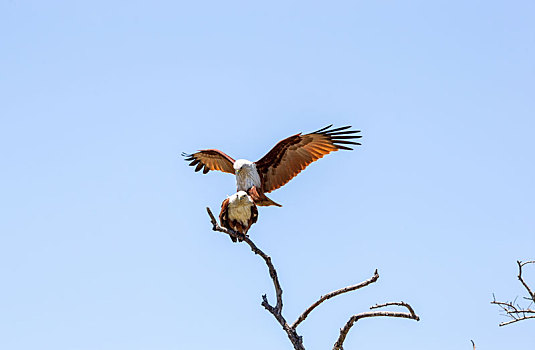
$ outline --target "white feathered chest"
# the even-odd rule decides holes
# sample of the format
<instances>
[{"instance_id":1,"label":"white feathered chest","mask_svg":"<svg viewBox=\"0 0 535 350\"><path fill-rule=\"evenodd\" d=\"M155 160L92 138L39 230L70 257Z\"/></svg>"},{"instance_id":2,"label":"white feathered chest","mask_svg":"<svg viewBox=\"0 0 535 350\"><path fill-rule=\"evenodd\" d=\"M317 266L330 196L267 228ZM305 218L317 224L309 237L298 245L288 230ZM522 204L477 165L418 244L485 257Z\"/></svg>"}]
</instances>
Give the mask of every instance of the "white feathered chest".
<instances>
[{"instance_id":1,"label":"white feathered chest","mask_svg":"<svg viewBox=\"0 0 535 350\"><path fill-rule=\"evenodd\" d=\"M249 166L241 168L239 172L236 175L237 187L237 191L248 191L251 187L256 186L257 188L261 188L261 184L260 177L256 168L256 165L253 163Z\"/></svg>"},{"instance_id":2,"label":"white feathered chest","mask_svg":"<svg viewBox=\"0 0 535 350\"><path fill-rule=\"evenodd\" d=\"M243 225L248 226L250 220L252 215L251 211L252 203L243 204L238 201L233 202L235 203L229 202L228 215L229 220L233 221L237 221Z\"/></svg>"}]
</instances>

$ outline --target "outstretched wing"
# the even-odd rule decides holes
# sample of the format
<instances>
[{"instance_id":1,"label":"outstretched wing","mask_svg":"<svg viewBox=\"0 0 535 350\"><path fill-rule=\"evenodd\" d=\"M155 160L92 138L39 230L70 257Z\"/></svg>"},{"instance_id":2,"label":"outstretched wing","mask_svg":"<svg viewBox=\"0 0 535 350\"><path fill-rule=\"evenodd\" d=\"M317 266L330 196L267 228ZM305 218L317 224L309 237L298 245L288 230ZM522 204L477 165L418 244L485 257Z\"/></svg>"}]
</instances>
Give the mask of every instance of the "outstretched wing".
<instances>
[{"instance_id":1,"label":"outstretched wing","mask_svg":"<svg viewBox=\"0 0 535 350\"><path fill-rule=\"evenodd\" d=\"M234 161L231 157L220 151L215 149L209 149L207 150L201 150L197 152L192 154L188 154L182 153L182 156L184 156L186 161L191 161L190 166L196 166L195 171L197 172L203 169L203 174L207 173L211 170L217 170L233 174L235 174L235 171L233 167Z\"/></svg>"},{"instance_id":2,"label":"outstretched wing","mask_svg":"<svg viewBox=\"0 0 535 350\"><path fill-rule=\"evenodd\" d=\"M332 125L308 134L303 135L300 133L289 137L279 142L262 158L255 163L262 180L262 188L264 192L268 193L284 185L304 169L311 163L334 151L341 150L353 150L346 145L360 145L360 143L347 140L360 138L360 135L352 135L359 133L360 130L353 131L348 129L352 126L347 126L331 129Z\"/></svg>"}]
</instances>

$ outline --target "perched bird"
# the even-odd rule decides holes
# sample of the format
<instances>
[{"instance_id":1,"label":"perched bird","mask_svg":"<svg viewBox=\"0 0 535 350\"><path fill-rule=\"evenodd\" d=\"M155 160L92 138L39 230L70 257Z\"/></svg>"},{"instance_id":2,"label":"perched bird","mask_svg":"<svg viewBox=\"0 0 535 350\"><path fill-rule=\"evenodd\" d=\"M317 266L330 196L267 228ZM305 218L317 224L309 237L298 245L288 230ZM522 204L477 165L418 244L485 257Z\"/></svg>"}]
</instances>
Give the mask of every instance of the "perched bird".
<instances>
[{"instance_id":1,"label":"perched bird","mask_svg":"<svg viewBox=\"0 0 535 350\"><path fill-rule=\"evenodd\" d=\"M236 175L237 191L246 191L258 206L282 206L268 198L265 194L279 188L284 185L313 162L334 151L341 150L352 150L348 145L359 145L361 143L349 140L361 138L357 134L361 130L346 130L352 127L348 126L333 129L329 126L308 134L299 133L280 141L263 157L255 162L243 159L236 160L216 149L201 150L192 154L182 154L186 161L190 161L190 166L195 166L195 171L203 170L204 175L212 170L218 170Z\"/></svg>"},{"instance_id":2,"label":"perched bird","mask_svg":"<svg viewBox=\"0 0 535 350\"><path fill-rule=\"evenodd\" d=\"M221 211L219 217L221 226L242 234L246 235L251 226L257 221L258 215L258 209L250 196L244 191L238 191L238 192L224 200L221 206ZM231 236L231 238L235 243L237 239ZM238 238L238 240L242 240Z\"/></svg>"}]
</instances>

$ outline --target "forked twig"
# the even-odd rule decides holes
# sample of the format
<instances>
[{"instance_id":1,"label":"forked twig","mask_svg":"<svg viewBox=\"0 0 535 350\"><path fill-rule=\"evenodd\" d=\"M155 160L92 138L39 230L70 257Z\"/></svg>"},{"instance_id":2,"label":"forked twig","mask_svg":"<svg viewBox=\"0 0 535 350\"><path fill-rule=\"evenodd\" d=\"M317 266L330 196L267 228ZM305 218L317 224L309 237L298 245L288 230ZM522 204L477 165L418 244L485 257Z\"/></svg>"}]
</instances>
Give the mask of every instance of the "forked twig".
<instances>
[{"instance_id":1,"label":"forked twig","mask_svg":"<svg viewBox=\"0 0 535 350\"><path fill-rule=\"evenodd\" d=\"M372 311L360 313L355 315L351 317L342 329L340 329L340 335L333 347L333 350L343 350L343 344L348 333L352 326L360 319L372 317L392 317L412 319L418 321L420 320L419 316L415 314L415 313L411 306L405 302L401 301L402 302L393 302L381 304L377 304L374 306L370 307L370 309L376 309L381 308L392 305L401 306L407 308L409 312L376 311Z\"/></svg>"},{"instance_id":2,"label":"forked twig","mask_svg":"<svg viewBox=\"0 0 535 350\"><path fill-rule=\"evenodd\" d=\"M524 281L522 274L522 268L526 265L535 263L535 260L523 262L518 260L517 263L519 270L517 277L528 293L528 297L524 297L525 299L530 300L530 304L526 307L522 307L518 304L515 305L516 301L511 301L503 302L497 301L494 296L491 303L499 306L505 313L504 315L510 318L511 320L500 323L499 326L503 326L527 319L531 319L535 318L535 309L530 308L533 303L535 303L535 293L531 289L529 285Z\"/></svg>"}]
</instances>

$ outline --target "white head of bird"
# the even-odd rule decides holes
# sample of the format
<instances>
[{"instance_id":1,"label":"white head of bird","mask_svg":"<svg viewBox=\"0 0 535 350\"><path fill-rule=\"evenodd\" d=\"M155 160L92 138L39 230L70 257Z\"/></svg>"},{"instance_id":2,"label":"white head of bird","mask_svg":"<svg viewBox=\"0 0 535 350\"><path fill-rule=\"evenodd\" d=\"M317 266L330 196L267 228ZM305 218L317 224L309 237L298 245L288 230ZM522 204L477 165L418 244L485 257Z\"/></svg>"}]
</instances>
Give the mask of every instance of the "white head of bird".
<instances>
[{"instance_id":1,"label":"white head of bird","mask_svg":"<svg viewBox=\"0 0 535 350\"><path fill-rule=\"evenodd\" d=\"M234 162L233 167L237 174L242 171L249 171L253 169L254 165L254 163L248 160L244 159L239 159Z\"/></svg>"},{"instance_id":2,"label":"white head of bird","mask_svg":"<svg viewBox=\"0 0 535 350\"><path fill-rule=\"evenodd\" d=\"M239 159L234 162L233 167L235 170L237 183L237 187L238 191L247 191L253 186L260 188L261 184L260 177L257 170L254 162L249 161L245 159Z\"/></svg>"},{"instance_id":3,"label":"white head of bird","mask_svg":"<svg viewBox=\"0 0 535 350\"><path fill-rule=\"evenodd\" d=\"M239 191L229 197L229 200L230 204L238 206L253 205L253 202L250 196L244 191Z\"/></svg>"}]
</instances>

